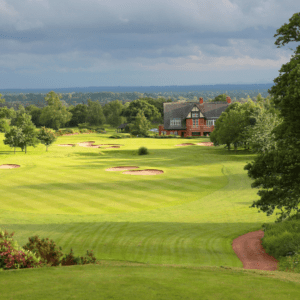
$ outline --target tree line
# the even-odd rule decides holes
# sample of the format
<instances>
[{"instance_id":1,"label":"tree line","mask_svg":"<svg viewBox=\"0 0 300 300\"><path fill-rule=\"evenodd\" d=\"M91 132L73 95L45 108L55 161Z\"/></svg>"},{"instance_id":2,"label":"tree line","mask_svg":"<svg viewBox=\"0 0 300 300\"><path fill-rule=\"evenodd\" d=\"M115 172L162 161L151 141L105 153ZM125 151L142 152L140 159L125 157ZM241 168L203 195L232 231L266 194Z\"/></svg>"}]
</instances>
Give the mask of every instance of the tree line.
<instances>
[{"instance_id":1,"label":"tree line","mask_svg":"<svg viewBox=\"0 0 300 300\"><path fill-rule=\"evenodd\" d=\"M299 78L300 70L300 45L296 49L289 62L281 66L279 76L273 80L275 84L269 91L271 98L267 97L267 99L259 98L255 105L251 100L243 104L235 103L229 106L216 122L215 130L211 133L210 140L216 144L226 144L229 151L231 143L236 147L242 144L247 147L251 146L257 155L253 161L243 168L248 171L248 176L254 180L251 186L258 189L259 200L253 202L252 207L256 207L270 216L276 208L280 210L275 223L281 222L289 218L299 218L300 186L300 84ZM291 42L300 42L300 13L296 13L289 19L289 23L280 27L274 37L279 36L274 44L279 48ZM292 210L295 214L291 215Z\"/></svg>"}]
</instances>

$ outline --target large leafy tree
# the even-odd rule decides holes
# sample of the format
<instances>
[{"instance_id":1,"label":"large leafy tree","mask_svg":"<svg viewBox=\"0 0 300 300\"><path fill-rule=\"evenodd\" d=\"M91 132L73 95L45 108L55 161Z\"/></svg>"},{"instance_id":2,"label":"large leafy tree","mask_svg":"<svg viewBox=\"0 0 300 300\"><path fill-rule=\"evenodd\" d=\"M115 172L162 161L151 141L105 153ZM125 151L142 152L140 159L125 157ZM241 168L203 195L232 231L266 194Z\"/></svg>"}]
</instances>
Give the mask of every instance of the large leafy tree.
<instances>
[{"instance_id":1,"label":"large leafy tree","mask_svg":"<svg viewBox=\"0 0 300 300\"><path fill-rule=\"evenodd\" d=\"M55 133L50 130L50 129L43 127L42 127L39 132L37 137L41 142L41 143L45 144L46 148L46 151L48 151L48 147L57 139Z\"/></svg>"},{"instance_id":2,"label":"large leafy tree","mask_svg":"<svg viewBox=\"0 0 300 300\"><path fill-rule=\"evenodd\" d=\"M99 101L100 100L93 101L90 99L88 99L87 119L87 122L91 125L101 125L105 123L105 117L103 111L102 106Z\"/></svg>"},{"instance_id":3,"label":"large leafy tree","mask_svg":"<svg viewBox=\"0 0 300 300\"><path fill-rule=\"evenodd\" d=\"M37 134L35 125L33 124L31 120L31 115L27 114L23 106L20 105L19 109L16 114L16 117L11 121L11 125L13 125L20 130L21 130L22 134L22 138L18 137L15 139L20 141L20 142L17 147L21 147L23 151L24 148L25 150L25 155L27 152L27 146L31 146L35 147L39 142L37 138ZM19 131L15 131L15 135L16 134L20 135Z\"/></svg>"},{"instance_id":4,"label":"large leafy tree","mask_svg":"<svg viewBox=\"0 0 300 300\"><path fill-rule=\"evenodd\" d=\"M78 104L74 107L70 107L69 111L73 114L72 115L71 119L68 124L70 126L75 127L79 125L77 124L85 123L87 119L88 113L88 106L84 104Z\"/></svg>"},{"instance_id":5,"label":"large leafy tree","mask_svg":"<svg viewBox=\"0 0 300 300\"><path fill-rule=\"evenodd\" d=\"M148 132L150 128L150 123L145 116L142 110L139 110L133 123L130 127L131 133L134 135L139 135L148 136L149 133Z\"/></svg>"},{"instance_id":6,"label":"large leafy tree","mask_svg":"<svg viewBox=\"0 0 300 300\"><path fill-rule=\"evenodd\" d=\"M42 114L42 109L34 105L30 105L25 108L26 112L30 114L32 118L31 119L35 126L41 126L40 120L41 112Z\"/></svg>"},{"instance_id":7,"label":"large leafy tree","mask_svg":"<svg viewBox=\"0 0 300 300\"><path fill-rule=\"evenodd\" d=\"M230 145L234 143L235 150L241 139L240 134L243 130L245 126L246 121L245 116L236 110L231 110L228 112L223 112L216 122L215 129L210 135L210 139L215 145L219 145L226 144L229 151L230 149Z\"/></svg>"},{"instance_id":8,"label":"large leafy tree","mask_svg":"<svg viewBox=\"0 0 300 300\"><path fill-rule=\"evenodd\" d=\"M42 109L42 112L40 116L40 122L42 125L46 125L47 127L52 128L57 130L62 127L68 122L69 122L72 116L72 115L63 104L60 100L63 96L56 94L53 90L46 95L45 100L47 102L47 106Z\"/></svg>"},{"instance_id":9,"label":"large leafy tree","mask_svg":"<svg viewBox=\"0 0 300 300\"><path fill-rule=\"evenodd\" d=\"M280 70L280 75L274 81L275 85L268 91L274 98L274 102L280 111L280 115L283 119L282 123L275 127L273 131L275 135L274 139L277 143L277 150L272 149L257 156L254 161L244 166L247 171L250 178L254 179L252 187L261 189L257 192L261 199L253 202L252 207L256 207L262 211L267 213L268 216L273 214L275 208L281 209L281 213L275 213L280 215L275 222L280 222L291 216L292 211L300 212L299 208L300 194L300 88L300 46L297 46L295 53L289 62L283 65ZM296 13L289 19L289 23L284 25L278 29L274 37L281 35L275 42L278 48L292 41L300 41L300 13Z\"/></svg>"},{"instance_id":10,"label":"large leafy tree","mask_svg":"<svg viewBox=\"0 0 300 300\"><path fill-rule=\"evenodd\" d=\"M124 108L122 102L118 100L116 100L108 103L104 106L103 111L105 115L108 124L109 124L114 127L118 127L121 124L125 122L125 117L121 116L121 114Z\"/></svg>"},{"instance_id":11,"label":"large leafy tree","mask_svg":"<svg viewBox=\"0 0 300 300\"><path fill-rule=\"evenodd\" d=\"M16 152L16 148L19 147L23 149L24 145L24 135L21 128L20 128L13 126L5 133L5 137L3 141L4 143L4 144L8 145L13 148L14 148L14 153Z\"/></svg>"},{"instance_id":12,"label":"large leafy tree","mask_svg":"<svg viewBox=\"0 0 300 300\"><path fill-rule=\"evenodd\" d=\"M147 101L138 99L133 101L123 110L122 115L126 117L128 122L131 123L135 120L135 118L140 110L143 111L143 112L145 116L149 121L153 121L160 118L161 116L157 108L149 103Z\"/></svg>"},{"instance_id":13,"label":"large leafy tree","mask_svg":"<svg viewBox=\"0 0 300 300\"><path fill-rule=\"evenodd\" d=\"M227 99L227 95L225 94L221 94L217 96L213 99L208 102L225 102L227 101L226 97Z\"/></svg>"}]
</instances>

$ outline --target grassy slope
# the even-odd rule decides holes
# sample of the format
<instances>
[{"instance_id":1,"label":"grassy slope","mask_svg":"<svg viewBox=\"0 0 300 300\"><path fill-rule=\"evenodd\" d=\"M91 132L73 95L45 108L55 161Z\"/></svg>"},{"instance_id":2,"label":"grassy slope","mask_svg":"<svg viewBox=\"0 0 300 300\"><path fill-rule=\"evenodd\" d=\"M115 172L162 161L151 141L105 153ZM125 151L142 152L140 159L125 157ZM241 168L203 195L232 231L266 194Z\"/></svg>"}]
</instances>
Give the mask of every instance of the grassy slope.
<instances>
[{"instance_id":1,"label":"grassy slope","mask_svg":"<svg viewBox=\"0 0 300 300\"><path fill-rule=\"evenodd\" d=\"M258 199L257 191L250 188L250 181L243 169L246 162L253 160L253 155L242 151L229 153L221 147L173 147L182 140L142 139L128 139L112 140L100 134L60 137L56 144L71 143L92 140L98 143L109 143L124 144L120 149L108 149L104 150L78 147L72 148L52 146L47 154L43 145L35 149L30 148L27 155L20 153L13 155L9 148L0 143L0 164L15 163L22 165L19 169L0 171L1 180L0 193L5 196L0 198L0 227L16 231L15 238L20 245L24 245L30 236L37 234L41 237L50 237L66 252L73 248L75 255L84 255L87 249L93 249L97 259L128 261L156 264L178 264L188 266L220 266L243 267L231 247L232 240L241 234L260 229L263 222L273 222L276 216L268 217L250 208L252 201ZM119 165L136 165L142 168L155 168L164 170L165 174L156 176L136 176L124 175L119 172L106 172L104 169ZM141 146L147 146L150 151L150 156L136 156L136 150ZM147 274L148 269L141 269L142 274ZM21 270L32 272L44 272L35 270ZM166 274L174 271L165 269ZM277 274L283 272L271 272Z\"/></svg>"}]
</instances>

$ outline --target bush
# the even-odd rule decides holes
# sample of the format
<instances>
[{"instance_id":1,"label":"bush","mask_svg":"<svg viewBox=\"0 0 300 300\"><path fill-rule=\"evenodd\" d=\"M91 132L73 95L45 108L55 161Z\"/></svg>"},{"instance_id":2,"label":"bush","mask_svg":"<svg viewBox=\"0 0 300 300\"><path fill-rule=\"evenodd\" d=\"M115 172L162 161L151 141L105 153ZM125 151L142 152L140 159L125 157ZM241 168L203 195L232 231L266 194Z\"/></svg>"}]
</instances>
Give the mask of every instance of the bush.
<instances>
[{"instance_id":1,"label":"bush","mask_svg":"<svg viewBox=\"0 0 300 300\"><path fill-rule=\"evenodd\" d=\"M113 135L108 138L120 139L123 137L120 135L115 134Z\"/></svg>"},{"instance_id":2,"label":"bush","mask_svg":"<svg viewBox=\"0 0 300 300\"><path fill-rule=\"evenodd\" d=\"M7 269L33 268L42 267L42 263L40 258L35 256L31 251L27 251L19 247L17 242L13 240L12 236L14 235L14 232L9 235L7 231L0 231L0 268Z\"/></svg>"},{"instance_id":3,"label":"bush","mask_svg":"<svg viewBox=\"0 0 300 300\"><path fill-rule=\"evenodd\" d=\"M80 265L94 263L96 262L96 259L94 255L92 249L90 253L87 249L87 256L83 257L78 257L80 256L75 257L73 251L71 247L70 253L64 256L64 257L61 262L62 265Z\"/></svg>"},{"instance_id":4,"label":"bush","mask_svg":"<svg viewBox=\"0 0 300 300\"><path fill-rule=\"evenodd\" d=\"M291 221L286 221L281 223L271 224L263 224L263 230L266 231L263 239L262 240L262 244L266 251L268 253L273 256L277 259L299 253L300 255L300 236L299 229L300 225L298 220Z\"/></svg>"},{"instance_id":5,"label":"bush","mask_svg":"<svg viewBox=\"0 0 300 300\"><path fill-rule=\"evenodd\" d=\"M280 259L278 266L278 270L281 271L289 272L300 273L300 255L295 255L293 256L288 256Z\"/></svg>"},{"instance_id":6,"label":"bush","mask_svg":"<svg viewBox=\"0 0 300 300\"><path fill-rule=\"evenodd\" d=\"M148 151L149 150L145 147L140 147L138 150L138 154L141 155L145 155L149 154Z\"/></svg>"},{"instance_id":7,"label":"bush","mask_svg":"<svg viewBox=\"0 0 300 300\"><path fill-rule=\"evenodd\" d=\"M22 247L26 250L29 250L33 252L37 257L41 257L41 260L43 264L50 266L58 266L60 263L60 259L63 255L62 251L61 253L62 248L60 247L59 246L59 250L53 240L48 241L50 240L48 238L40 240L38 236L39 235L35 235L37 236L29 237L29 242L24 246Z\"/></svg>"}]
</instances>

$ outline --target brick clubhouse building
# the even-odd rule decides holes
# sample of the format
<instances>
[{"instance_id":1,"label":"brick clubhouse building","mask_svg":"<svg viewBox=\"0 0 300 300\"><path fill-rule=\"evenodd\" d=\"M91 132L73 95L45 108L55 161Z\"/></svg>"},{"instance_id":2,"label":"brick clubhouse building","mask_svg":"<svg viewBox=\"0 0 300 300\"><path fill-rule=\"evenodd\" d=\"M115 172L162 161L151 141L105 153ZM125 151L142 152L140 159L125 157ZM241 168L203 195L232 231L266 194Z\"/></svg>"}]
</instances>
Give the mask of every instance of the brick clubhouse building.
<instances>
[{"instance_id":1,"label":"brick clubhouse building","mask_svg":"<svg viewBox=\"0 0 300 300\"><path fill-rule=\"evenodd\" d=\"M225 102L210 102L204 103L203 98L199 98L199 103L191 102L173 102L164 103L164 125L159 125L159 135L169 135L171 134L180 135L181 137L209 135L214 129L215 122L231 103L231 98L227 97Z\"/></svg>"}]
</instances>

